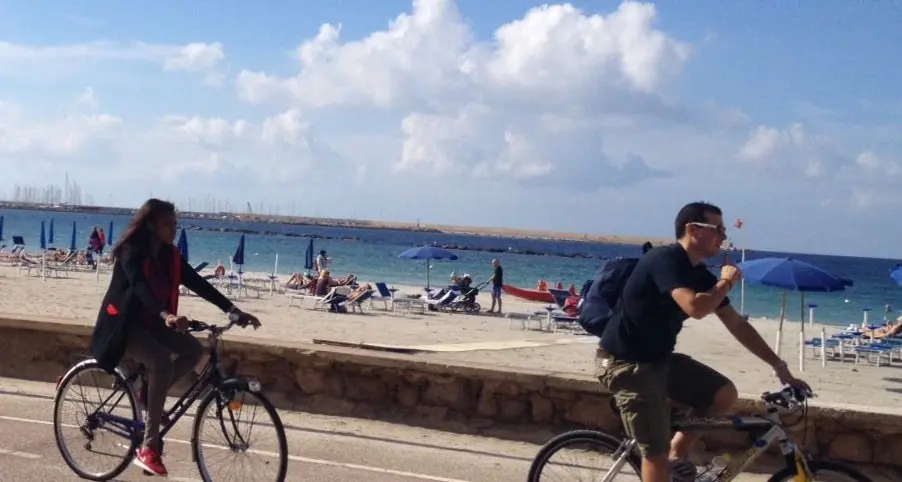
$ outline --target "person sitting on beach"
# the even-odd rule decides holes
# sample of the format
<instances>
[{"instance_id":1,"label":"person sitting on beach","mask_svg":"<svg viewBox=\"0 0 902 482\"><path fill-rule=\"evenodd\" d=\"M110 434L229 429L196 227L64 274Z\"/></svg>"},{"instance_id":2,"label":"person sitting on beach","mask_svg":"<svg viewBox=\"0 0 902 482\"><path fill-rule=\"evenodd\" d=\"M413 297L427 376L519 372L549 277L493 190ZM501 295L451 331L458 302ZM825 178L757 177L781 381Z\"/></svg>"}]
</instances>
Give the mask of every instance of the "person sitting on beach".
<instances>
[{"instance_id":1,"label":"person sitting on beach","mask_svg":"<svg viewBox=\"0 0 902 482\"><path fill-rule=\"evenodd\" d=\"M546 280L539 280L537 283L537 288L536 286L537 291L545 292L548 291L548 285Z\"/></svg>"},{"instance_id":2,"label":"person sitting on beach","mask_svg":"<svg viewBox=\"0 0 902 482\"><path fill-rule=\"evenodd\" d=\"M374 288L368 283L364 283L366 284L361 285L351 293L346 300L349 304L355 302L367 292L372 290Z\"/></svg>"},{"instance_id":3,"label":"person sitting on beach","mask_svg":"<svg viewBox=\"0 0 902 482\"><path fill-rule=\"evenodd\" d=\"M318 280L316 280L314 295L319 297L324 296L330 291L333 286L338 286L338 283L331 278L330 270L325 269L320 271Z\"/></svg>"},{"instance_id":4,"label":"person sitting on beach","mask_svg":"<svg viewBox=\"0 0 902 482\"><path fill-rule=\"evenodd\" d=\"M214 276L217 277L221 277L225 276L225 268L224 266L220 261L215 268L214 271Z\"/></svg>"}]
</instances>

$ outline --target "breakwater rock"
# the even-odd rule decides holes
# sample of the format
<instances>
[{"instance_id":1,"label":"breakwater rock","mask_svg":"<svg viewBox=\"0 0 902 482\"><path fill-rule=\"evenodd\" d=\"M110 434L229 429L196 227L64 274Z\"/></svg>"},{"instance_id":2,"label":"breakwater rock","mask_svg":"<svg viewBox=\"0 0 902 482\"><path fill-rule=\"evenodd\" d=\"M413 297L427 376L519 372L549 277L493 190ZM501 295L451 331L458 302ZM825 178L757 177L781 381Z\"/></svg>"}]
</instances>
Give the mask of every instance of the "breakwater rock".
<instances>
[{"instance_id":1,"label":"breakwater rock","mask_svg":"<svg viewBox=\"0 0 902 482\"><path fill-rule=\"evenodd\" d=\"M503 254L514 254L532 256L564 257L578 259L607 259L607 257L603 257L582 253L573 253L547 252L525 249L520 249L512 247L506 248L493 248L473 247L457 244L443 244L433 243L432 246L451 250L487 252Z\"/></svg>"},{"instance_id":2,"label":"breakwater rock","mask_svg":"<svg viewBox=\"0 0 902 482\"><path fill-rule=\"evenodd\" d=\"M224 226L225 227L213 227L190 225L185 225L183 229L194 231L203 231L227 233L246 234L250 234L268 236L279 236L299 238L328 239L332 239L348 241L360 241L361 238L354 236L330 236L318 234L293 233L268 230L256 230L244 228Z\"/></svg>"}]
</instances>

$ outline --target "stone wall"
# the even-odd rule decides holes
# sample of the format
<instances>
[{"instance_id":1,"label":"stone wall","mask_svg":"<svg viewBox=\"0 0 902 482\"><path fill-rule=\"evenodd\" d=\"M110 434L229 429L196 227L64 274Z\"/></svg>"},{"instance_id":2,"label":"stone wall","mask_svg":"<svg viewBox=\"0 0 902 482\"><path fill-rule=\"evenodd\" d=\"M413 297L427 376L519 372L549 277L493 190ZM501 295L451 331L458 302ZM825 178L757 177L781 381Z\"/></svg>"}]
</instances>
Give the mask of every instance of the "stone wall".
<instances>
[{"instance_id":1,"label":"stone wall","mask_svg":"<svg viewBox=\"0 0 902 482\"><path fill-rule=\"evenodd\" d=\"M259 379L273 402L279 407L320 413L382 419L435 428L543 443L554 434L579 426L620 433L620 423L600 385L593 379L535 371L509 371L496 367L428 362L413 356L273 341L236 341L226 338L223 343L223 357L238 373ZM853 411L811 406L806 426L794 426L791 433L813 455L840 461L902 467L902 415ZM90 327L53 320L28 320L0 315L0 375L52 382L73 364L87 355ZM709 451L730 451L748 448L751 435L729 431L706 434L702 441ZM761 413L762 407L757 400L743 399L739 410L746 414Z\"/></svg>"}]
</instances>

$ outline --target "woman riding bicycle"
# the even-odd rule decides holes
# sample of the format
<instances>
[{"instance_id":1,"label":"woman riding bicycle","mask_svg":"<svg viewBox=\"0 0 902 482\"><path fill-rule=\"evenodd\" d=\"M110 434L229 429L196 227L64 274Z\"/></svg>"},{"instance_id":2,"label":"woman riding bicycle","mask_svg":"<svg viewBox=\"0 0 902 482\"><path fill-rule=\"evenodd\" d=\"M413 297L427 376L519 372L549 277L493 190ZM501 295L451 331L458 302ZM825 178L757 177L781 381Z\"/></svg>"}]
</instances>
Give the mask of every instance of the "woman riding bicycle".
<instances>
[{"instance_id":1,"label":"woman riding bicycle","mask_svg":"<svg viewBox=\"0 0 902 482\"><path fill-rule=\"evenodd\" d=\"M111 281L103 301L92 337L92 352L102 368L111 374L126 353L146 366L148 376L146 397L147 416L144 440L136 455L135 464L154 475L165 476L167 471L161 459L160 425L168 389L199 363L203 352L200 342L186 331L190 320L177 314L180 284L229 314L230 320L242 325L252 324L256 328L261 324L255 316L242 312L192 268L174 246L177 222L174 204L151 198L136 213L111 254L114 264Z\"/></svg>"}]
</instances>

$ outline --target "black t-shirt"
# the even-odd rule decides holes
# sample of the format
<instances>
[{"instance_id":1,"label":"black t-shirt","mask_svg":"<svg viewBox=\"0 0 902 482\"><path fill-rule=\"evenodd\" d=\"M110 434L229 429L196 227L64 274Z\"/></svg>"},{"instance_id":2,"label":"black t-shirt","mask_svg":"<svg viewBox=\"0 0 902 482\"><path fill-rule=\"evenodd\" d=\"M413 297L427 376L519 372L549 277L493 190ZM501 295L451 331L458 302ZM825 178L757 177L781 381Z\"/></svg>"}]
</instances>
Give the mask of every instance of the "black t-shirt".
<instances>
[{"instance_id":1,"label":"black t-shirt","mask_svg":"<svg viewBox=\"0 0 902 482\"><path fill-rule=\"evenodd\" d=\"M612 355L618 358L638 362L654 362L662 360L674 351L678 334L688 316L672 298L671 293L674 289L684 287L699 292L709 291L719 280L709 271L704 263L693 267L683 246L676 243L651 250L639 260L624 287L619 304L615 310L601 339L601 346ZM720 306L729 305L729 299L725 298Z\"/></svg>"},{"instance_id":2,"label":"black t-shirt","mask_svg":"<svg viewBox=\"0 0 902 482\"><path fill-rule=\"evenodd\" d=\"M503 269L500 265L494 268L493 282L492 280L493 286L501 287L503 284Z\"/></svg>"}]
</instances>

